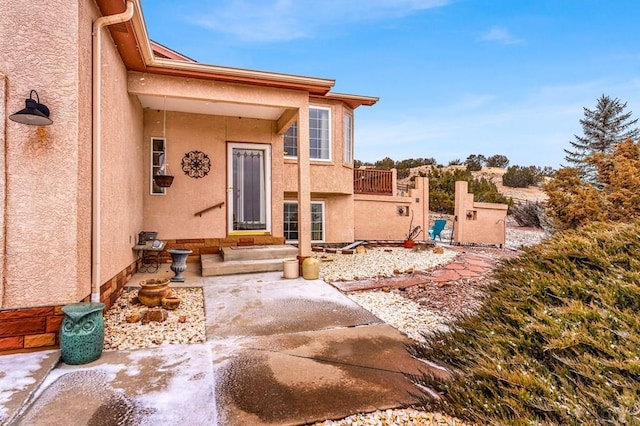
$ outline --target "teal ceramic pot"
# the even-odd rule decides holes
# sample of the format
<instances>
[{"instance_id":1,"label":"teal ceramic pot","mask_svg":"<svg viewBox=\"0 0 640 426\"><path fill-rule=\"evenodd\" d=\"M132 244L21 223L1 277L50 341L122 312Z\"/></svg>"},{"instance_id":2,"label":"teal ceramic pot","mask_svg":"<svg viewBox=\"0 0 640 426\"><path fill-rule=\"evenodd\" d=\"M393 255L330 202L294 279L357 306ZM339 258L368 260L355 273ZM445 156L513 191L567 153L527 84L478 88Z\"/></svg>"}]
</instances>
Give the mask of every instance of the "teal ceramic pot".
<instances>
[{"instance_id":1,"label":"teal ceramic pot","mask_svg":"<svg viewBox=\"0 0 640 426\"><path fill-rule=\"evenodd\" d=\"M84 364L97 360L101 355L104 343L104 324L102 312L105 306L103 303L94 303L82 302L63 306L62 310L65 314L60 331L60 347L62 360L67 364L73 365Z\"/></svg>"}]
</instances>

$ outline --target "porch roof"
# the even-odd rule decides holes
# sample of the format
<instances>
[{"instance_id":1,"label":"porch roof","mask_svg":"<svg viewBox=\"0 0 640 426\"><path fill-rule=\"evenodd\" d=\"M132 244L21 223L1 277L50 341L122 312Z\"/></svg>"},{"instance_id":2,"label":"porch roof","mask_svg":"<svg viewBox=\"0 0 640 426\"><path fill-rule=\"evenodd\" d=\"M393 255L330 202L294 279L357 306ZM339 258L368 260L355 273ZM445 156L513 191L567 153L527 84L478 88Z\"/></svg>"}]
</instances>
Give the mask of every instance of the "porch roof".
<instances>
[{"instance_id":1,"label":"porch roof","mask_svg":"<svg viewBox=\"0 0 640 426\"><path fill-rule=\"evenodd\" d=\"M134 2L134 14L132 19L126 23L112 25L108 27L122 59L128 70L165 75L239 83L270 87L305 91L312 95L326 95L335 84L335 80L229 67L200 64L170 49L163 50L156 47L155 51L161 54L156 55L151 41L148 36L141 7L140 0L128 0ZM96 0L101 13L105 16L124 12L126 8L126 0Z\"/></svg>"}]
</instances>

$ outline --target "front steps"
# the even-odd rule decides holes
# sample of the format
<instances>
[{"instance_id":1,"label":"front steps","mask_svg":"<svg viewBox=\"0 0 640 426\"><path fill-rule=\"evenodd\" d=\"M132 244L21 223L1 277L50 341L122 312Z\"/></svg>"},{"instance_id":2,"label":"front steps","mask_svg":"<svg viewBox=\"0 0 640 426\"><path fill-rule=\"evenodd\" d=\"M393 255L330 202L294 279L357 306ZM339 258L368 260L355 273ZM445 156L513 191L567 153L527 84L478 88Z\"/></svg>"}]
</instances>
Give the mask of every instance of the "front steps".
<instances>
[{"instance_id":1,"label":"front steps","mask_svg":"<svg viewBox=\"0 0 640 426\"><path fill-rule=\"evenodd\" d=\"M263 246L229 247L223 247L220 254L201 254L202 277L249 273L279 271L283 271L283 260L288 259L295 259L299 250L295 247L287 245L267 245Z\"/></svg>"}]
</instances>

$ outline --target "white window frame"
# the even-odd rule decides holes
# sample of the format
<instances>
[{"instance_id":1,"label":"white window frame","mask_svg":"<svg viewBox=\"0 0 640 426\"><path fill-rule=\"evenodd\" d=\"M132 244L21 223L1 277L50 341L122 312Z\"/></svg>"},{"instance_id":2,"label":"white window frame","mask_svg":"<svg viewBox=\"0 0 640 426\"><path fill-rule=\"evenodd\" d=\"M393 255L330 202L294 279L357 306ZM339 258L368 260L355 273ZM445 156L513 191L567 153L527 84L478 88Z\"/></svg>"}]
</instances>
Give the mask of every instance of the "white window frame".
<instances>
[{"instance_id":1,"label":"white window frame","mask_svg":"<svg viewBox=\"0 0 640 426\"><path fill-rule=\"evenodd\" d=\"M309 116L309 131L310 161L327 162L332 162L332 110L330 107L314 106L310 106L309 109L310 114L312 110L324 110L328 112L328 126L327 130L328 158L318 158L311 156L311 133L312 129L311 122L311 114Z\"/></svg>"},{"instance_id":2,"label":"white window frame","mask_svg":"<svg viewBox=\"0 0 640 426\"><path fill-rule=\"evenodd\" d=\"M326 210L324 201L311 201L311 205L317 205L321 206L322 219L321 224L322 222L322 236L320 240L316 240L312 239L311 242L314 243L322 243L325 241L326 229ZM289 204L298 206L298 202L291 200L285 200L284 204ZM287 239L286 242L289 243L297 243L299 240L291 240ZM310 229L313 236L312 223ZM300 232L300 228L298 225L298 233ZM313 224L313 217L310 218ZM283 232L284 230L284 222L283 224ZM284 211L284 206L283 207L283 213Z\"/></svg>"},{"instance_id":3,"label":"white window frame","mask_svg":"<svg viewBox=\"0 0 640 426\"><path fill-rule=\"evenodd\" d=\"M298 129L297 122L294 122L292 125L283 136L283 147L285 148L285 152L284 157L288 159L297 159L297 149L298 133ZM290 130L294 128L295 125L295 134L294 141L296 148L296 155L291 155L286 152L286 148L284 143L286 138L287 138L287 134Z\"/></svg>"},{"instance_id":4,"label":"white window frame","mask_svg":"<svg viewBox=\"0 0 640 426\"><path fill-rule=\"evenodd\" d=\"M287 231L284 220L285 213L285 209L287 205L295 205L297 211L298 203L294 201L285 201L283 207L283 233ZM286 239L288 235L284 235L287 242L296 242L299 240L295 239ZM298 225L298 231L297 231L299 234L299 227ZM296 222L299 226L299 221ZM290 222L293 223L295 222Z\"/></svg>"},{"instance_id":5,"label":"white window frame","mask_svg":"<svg viewBox=\"0 0 640 426\"><path fill-rule=\"evenodd\" d=\"M163 163L166 163L167 149L167 145L166 138L160 137L150 137L150 174L149 172L150 179L150 195L166 195L166 188L162 187L158 187L154 182L155 171L160 169ZM154 151L154 141L158 140L163 142L163 151ZM157 162L160 164L156 164L156 158L154 154L158 153Z\"/></svg>"},{"instance_id":6,"label":"white window frame","mask_svg":"<svg viewBox=\"0 0 640 426\"><path fill-rule=\"evenodd\" d=\"M345 112L343 121L344 131L344 162L348 164L352 164L354 160L354 138L353 119L353 115L346 113Z\"/></svg>"}]
</instances>

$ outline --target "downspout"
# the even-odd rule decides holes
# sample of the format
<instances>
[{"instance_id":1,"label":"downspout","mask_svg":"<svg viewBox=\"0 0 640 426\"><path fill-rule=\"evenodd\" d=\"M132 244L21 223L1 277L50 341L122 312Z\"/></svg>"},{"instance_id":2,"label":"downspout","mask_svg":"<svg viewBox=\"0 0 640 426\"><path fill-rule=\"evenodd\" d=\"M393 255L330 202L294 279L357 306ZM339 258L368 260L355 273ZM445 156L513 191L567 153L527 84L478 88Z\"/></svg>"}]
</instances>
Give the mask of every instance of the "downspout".
<instances>
[{"instance_id":1,"label":"downspout","mask_svg":"<svg viewBox=\"0 0 640 426\"><path fill-rule=\"evenodd\" d=\"M128 21L133 17L134 5L133 1L127 1L127 7L125 12L118 14L100 17L93 22L93 42L92 65L93 70L92 81L92 114L93 127L92 144L92 270L92 279L91 302L100 303L101 267L101 183L101 149L102 143L101 134L101 31L103 27Z\"/></svg>"}]
</instances>

